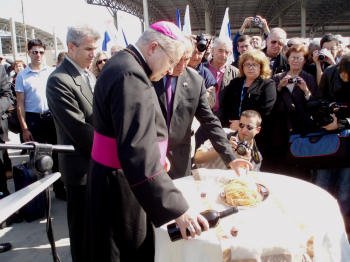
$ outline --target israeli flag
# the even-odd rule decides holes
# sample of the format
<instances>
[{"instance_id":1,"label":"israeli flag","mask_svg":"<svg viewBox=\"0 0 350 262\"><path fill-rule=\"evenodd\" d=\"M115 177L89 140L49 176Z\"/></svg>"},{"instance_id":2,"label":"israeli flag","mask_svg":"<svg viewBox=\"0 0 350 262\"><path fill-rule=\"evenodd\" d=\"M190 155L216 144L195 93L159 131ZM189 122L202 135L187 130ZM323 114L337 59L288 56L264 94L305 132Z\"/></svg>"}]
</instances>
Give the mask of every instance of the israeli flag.
<instances>
[{"instance_id":1,"label":"israeli flag","mask_svg":"<svg viewBox=\"0 0 350 262\"><path fill-rule=\"evenodd\" d=\"M192 35L191 28L190 18L189 9L189 5L186 5L186 9L184 19L184 24L182 30L182 32L186 35Z\"/></svg>"},{"instance_id":2,"label":"israeli flag","mask_svg":"<svg viewBox=\"0 0 350 262\"><path fill-rule=\"evenodd\" d=\"M107 49L108 42L110 42L110 40L111 40L109 35L107 31L105 31L104 34L104 38L102 44L102 51L105 51L106 53Z\"/></svg>"},{"instance_id":3,"label":"israeli flag","mask_svg":"<svg viewBox=\"0 0 350 262\"><path fill-rule=\"evenodd\" d=\"M180 30L181 30L181 22L180 11L177 7L176 12L176 23Z\"/></svg>"},{"instance_id":4,"label":"israeli flag","mask_svg":"<svg viewBox=\"0 0 350 262\"><path fill-rule=\"evenodd\" d=\"M219 36L219 38L223 38L227 37L231 39L231 32L229 18L229 13L228 15L229 8L227 7L225 11L225 12L221 28Z\"/></svg>"}]
</instances>

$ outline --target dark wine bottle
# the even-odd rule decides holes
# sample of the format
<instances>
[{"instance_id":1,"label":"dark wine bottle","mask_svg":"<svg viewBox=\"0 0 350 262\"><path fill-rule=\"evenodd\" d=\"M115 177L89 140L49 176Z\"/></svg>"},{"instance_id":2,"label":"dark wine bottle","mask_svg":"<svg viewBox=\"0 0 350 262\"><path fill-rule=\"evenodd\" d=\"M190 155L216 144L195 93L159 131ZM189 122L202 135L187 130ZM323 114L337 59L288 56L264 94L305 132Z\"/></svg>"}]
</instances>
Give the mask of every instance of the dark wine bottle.
<instances>
[{"instance_id":1,"label":"dark wine bottle","mask_svg":"<svg viewBox=\"0 0 350 262\"><path fill-rule=\"evenodd\" d=\"M238 212L238 211L237 207L232 207L220 212L219 212L215 210L207 210L201 213L207 220L209 224L210 229L211 228L215 227L218 223L220 218L226 217L227 216ZM168 234L169 234L171 241L176 241L183 238L181 234L180 229L176 223L172 223L168 225L167 226ZM187 236L191 235L190 234L189 230L187 228L186 231Z\"/></svg>"}]
</instances>

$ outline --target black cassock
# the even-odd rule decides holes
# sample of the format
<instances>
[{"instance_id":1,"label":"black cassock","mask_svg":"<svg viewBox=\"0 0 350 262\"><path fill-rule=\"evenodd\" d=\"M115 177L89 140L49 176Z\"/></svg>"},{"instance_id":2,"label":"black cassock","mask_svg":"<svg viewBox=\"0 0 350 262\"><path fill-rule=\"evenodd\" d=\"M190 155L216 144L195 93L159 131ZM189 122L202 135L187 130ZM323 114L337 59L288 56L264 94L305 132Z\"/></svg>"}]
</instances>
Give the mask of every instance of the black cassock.
<instances>
[{"instance_id":1,"label":"black cassock","mask_svg":"<svg viewBox=\"0 0 350 262\"><path fill-rule=\"evenodd\" d=\"M157 227L169 221L178 217L188 209L188 204L176 187L164 169L164 160L167 144L167 127L159 106L157 97L148 76L152 72L134 46L130 46L125 50L120 52L111 59L105 66L96 84L94 95L94 104L93 109L95 130L91 164L88 179L88 202L87 255L88 261L153 261L154 251L152 224Z\"/></svg>"}]
</instances>

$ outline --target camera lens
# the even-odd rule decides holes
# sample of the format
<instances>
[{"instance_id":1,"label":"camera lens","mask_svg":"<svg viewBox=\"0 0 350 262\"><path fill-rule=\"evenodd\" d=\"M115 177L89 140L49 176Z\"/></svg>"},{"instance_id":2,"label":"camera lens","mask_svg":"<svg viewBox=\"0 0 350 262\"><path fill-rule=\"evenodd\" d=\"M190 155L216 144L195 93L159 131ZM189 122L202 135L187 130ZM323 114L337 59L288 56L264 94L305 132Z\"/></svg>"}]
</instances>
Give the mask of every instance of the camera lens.
<instances>
[{"instance_id":1,"label":"camera lens","mask_svg":"<svg viewBox=\"0 0 350 262\"><path fill-rule=\"evenodd\" d=\"M203 52L207 49L207 40L202 33L200 36L199 34L196 38L197 43L196 48L197 46L198 51Z\"/></svg>"},{"instance_id":2,"label":"camera lens","mask_svg":"<svg viewBox=\"0 0 350 262\"><path fill-rule=\"evenodd\" d=\"M247 154L247 145L246 147L245 143L241 142L242 143L238 143L237 146L236 151L239 155L244 156Z\"/></svg>"},{"instance_id":3,"label":"camera lens","mask_svg":"<svg viewBox=\"0 0 350 262\"><path fill-rule=\"evenodd\" d=\"M318 57L320 61L323 61L325 58L326 57L322 54L321 53Z\"/></svg>"}]
</instances>

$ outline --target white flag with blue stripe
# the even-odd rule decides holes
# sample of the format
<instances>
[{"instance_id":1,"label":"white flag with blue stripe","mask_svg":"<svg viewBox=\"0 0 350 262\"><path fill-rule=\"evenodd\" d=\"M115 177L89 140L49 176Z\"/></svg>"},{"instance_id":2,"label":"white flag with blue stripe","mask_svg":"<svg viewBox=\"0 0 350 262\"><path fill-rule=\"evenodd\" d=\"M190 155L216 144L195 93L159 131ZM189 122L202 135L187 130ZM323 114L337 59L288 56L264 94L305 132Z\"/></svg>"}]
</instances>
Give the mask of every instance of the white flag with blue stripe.
<instances>
[{"instance_id":1,"label":"white flag with blue stripe","mask_svg":"<svg viewBox=\"0 0 350 262\"><path fill-rule=\"evenodd\" d=\"M229 16L228 11L229 13L229 8L227 7L225 11L225 12L221 28L219 36L219 38L223 38L227 37L231 39L231 31L230 27Z\"/></svg>"}]
</instances>

